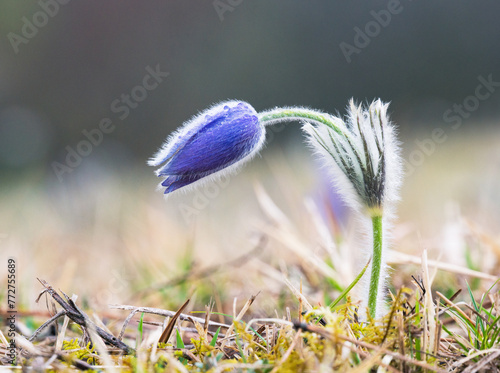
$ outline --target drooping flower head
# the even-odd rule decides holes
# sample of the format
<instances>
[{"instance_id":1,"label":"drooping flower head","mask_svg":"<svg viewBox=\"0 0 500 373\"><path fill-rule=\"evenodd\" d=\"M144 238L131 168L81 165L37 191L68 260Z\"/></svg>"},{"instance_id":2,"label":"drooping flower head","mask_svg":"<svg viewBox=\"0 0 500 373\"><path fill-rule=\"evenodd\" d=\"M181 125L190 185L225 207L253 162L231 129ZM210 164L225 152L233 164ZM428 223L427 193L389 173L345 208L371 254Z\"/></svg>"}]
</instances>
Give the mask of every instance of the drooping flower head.
<instances>
[{"instance_id":1,"label":"drooping flower head","mask_svg":"<svg viewBox=\"0 0 500 373\"><path fill-rule=\"evenodd\" d=\"M265 131L258 118L257 113L253 107L246 102L238 101L227 101L218 104L194 117L187 122L167 139L163 146L148 162L150 166L161 166L156 172L157 176L165 178L159 188L165 188L164 194L168 194L178 189L195 183L208 177L213 178L219 177L224 173L233 172L240 166L251 159L262 148L265 138Z\"/></svg>"}]
</instances>

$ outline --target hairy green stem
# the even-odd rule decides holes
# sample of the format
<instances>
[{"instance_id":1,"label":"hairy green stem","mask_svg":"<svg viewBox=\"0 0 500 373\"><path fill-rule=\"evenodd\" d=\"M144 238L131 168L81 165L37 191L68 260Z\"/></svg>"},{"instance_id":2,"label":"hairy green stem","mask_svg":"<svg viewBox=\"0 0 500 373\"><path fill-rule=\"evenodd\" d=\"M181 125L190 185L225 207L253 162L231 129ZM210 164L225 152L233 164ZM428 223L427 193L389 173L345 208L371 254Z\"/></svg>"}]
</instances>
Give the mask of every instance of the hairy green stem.
<instances>
[{"instance_id":1,"label":"hairy green stem","mask_svg":"<svg viewBox=\"0 0 500 373\"><path fill-rule=\"evenodd\" d=\"M380 277L382 261L382 246L383 242L382 233L382 215L372 215L373 239L373 250L371 274L370 280L368 305L369 313L372 318L376 318L377 312L377 306Z\"/></svg>"},{"instance_id":2,"label":"hairy green stem","mask_svg":"<svg viewBox=\"0 0 500 373\"><path fill-rule=\"evenodd\" d=\"M346 133L343 128L339 127L337 123L334 122L334 118L329 114L305 108L294 107L292 108L277 108L259 113L259 120L264 126L271 125L281 122L298 120L299 121L304 121L315 124L320 124L325 125L341 135Z\"/></svg>"}]
</instances>

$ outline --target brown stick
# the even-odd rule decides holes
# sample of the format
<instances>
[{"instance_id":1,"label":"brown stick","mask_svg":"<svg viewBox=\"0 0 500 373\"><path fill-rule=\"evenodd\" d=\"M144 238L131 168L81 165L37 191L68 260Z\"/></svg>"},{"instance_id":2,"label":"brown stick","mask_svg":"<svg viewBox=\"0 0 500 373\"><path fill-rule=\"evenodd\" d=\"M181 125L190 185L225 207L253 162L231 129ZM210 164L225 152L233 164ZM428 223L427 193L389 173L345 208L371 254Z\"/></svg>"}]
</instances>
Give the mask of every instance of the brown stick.
<instances>
[{"instance_id":1,"label":"brown stick","mask_svg":"<svg viewBox=\"0 0 500 373\"><path fill-rule=\"evenodd\" d=\"M45 290L64 310L65 315L69 317L74 322L85 328L89 326L96 331L96 332L106 343L126 352L127 354L134 353L134 349L122 342L112 335L105 331L90 320L88 316L76 306L76 304L67 296L63 293L66 299L65 301L45 280L38 279L40 283L44 286Z\"/></svg>"}]
</instances>

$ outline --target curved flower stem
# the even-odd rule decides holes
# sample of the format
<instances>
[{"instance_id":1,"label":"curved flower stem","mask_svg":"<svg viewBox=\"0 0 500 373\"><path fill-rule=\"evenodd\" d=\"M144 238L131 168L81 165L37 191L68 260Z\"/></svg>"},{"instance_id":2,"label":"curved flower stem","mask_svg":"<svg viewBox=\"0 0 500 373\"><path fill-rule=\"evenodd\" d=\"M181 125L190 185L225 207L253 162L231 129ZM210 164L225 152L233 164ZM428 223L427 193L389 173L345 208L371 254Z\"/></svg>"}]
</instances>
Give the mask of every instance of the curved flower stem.
<instances>
[{"instance_id":1,"label":"curved flower stem","mask_svg":"<svg viewBox=\"0 0 500 373\"><path fill-rule=\"evenodd\" d=\"M298 107L288 107L286 108L277 108L262 112L258 114L260 122L265 126L271 125L286 121L291 121L296 120L318 125L318 124L327 126L336 132L342 135L346 135L347 131L336 123L331 115L314 110Z\"/></svg>"},{"instance_id":2,"label":"curved flower stem","mask_svg":"<svg viewBox=\"0 0 500 373\"><path fill-rule=\"evenodd\" d=\"M378 293L379 289L380 276L382 261L382 215L372 215L373 239L373 250L371 274L369 288L369 293L368 306L370 315L372 318L376 318L377 314Z\"/></svg>"}]
</instances>

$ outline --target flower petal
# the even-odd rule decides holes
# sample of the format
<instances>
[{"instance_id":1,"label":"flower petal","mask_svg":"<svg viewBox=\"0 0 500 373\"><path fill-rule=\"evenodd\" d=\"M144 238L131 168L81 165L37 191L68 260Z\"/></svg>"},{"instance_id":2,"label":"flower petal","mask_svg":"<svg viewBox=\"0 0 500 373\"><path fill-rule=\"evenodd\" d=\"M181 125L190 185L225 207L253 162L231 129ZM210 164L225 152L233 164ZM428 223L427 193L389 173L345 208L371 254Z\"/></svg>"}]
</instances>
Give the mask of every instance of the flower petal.
<instances>
[{"instance_id":1,"label":"flower petal","mask_svg":"<svg viewBox=\"0 0 500 373\"><path fill-rule=\"evenodd\" d=\"M178 176L172 175L174 176L169 176L160 184L166 188L163 194L167 194L172 192L183 187L193 183L203 177L201 176Z\"/></svg>"},{"instance_id":2,"label":"flower petal","mask_svg":"<svg viewBox=\"0 0 500 373\"><path fill-rule=\"evenodd\" d=\"M261 140L263 132L259 125L257 116L248 114L232 113L232 115L223 115L212 119L208 122L195 134L190 137L172 156L168 163L158 171L158 175L173 175L196 174L206 175L222 169L236 162L248 154Z\"/></svg>"}]
</instances>

